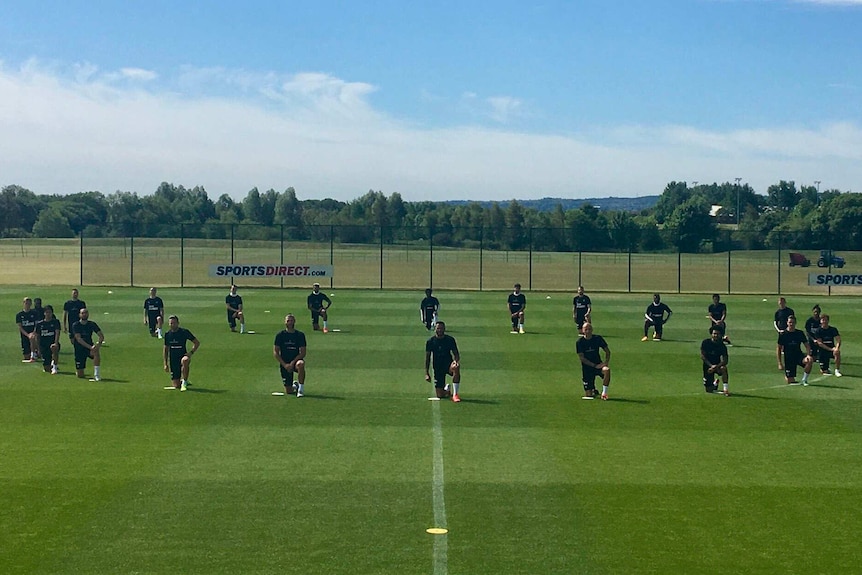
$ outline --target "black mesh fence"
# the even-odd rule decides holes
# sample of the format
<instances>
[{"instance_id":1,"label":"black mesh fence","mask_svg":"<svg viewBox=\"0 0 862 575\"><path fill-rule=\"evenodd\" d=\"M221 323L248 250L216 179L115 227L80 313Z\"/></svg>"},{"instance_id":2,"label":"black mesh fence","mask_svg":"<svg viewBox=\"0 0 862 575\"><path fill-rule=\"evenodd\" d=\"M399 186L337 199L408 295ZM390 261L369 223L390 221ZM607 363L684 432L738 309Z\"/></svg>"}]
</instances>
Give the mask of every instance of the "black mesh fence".
<instances>
[{"instance_id":1,"label":"black mesh fence","mask_svg":"<svg viewBox=\"0 0 862 575\"><path fill-rule=\"evenodd\" d=\"M589 291L689 293L826 293L830 289L810 284L808 275L828 272L852 275L856 263L862 260L855 238L831 238L816 234L773 231L763 235L721 229L710 242L681 249L601 248L597 239L572 228L389 227L385 226L330 225L294 227L241 224L188 224L165 226L151 224L138 226L139 235L127 237L99 237L98 232L74 239L0 239L0 261L21 272L14 277L19 283L126 286L223 286L229 283L267 287L306 287L315 280L299 273L256 277L220 277L210 273L214 265L274 266L297 269L317 266L333 272L320 282L327 287L379 289L399 289L508 290L517 281L527 290L570 291L583 284ZM854 285L838 287L839 293L854 293ZM58 270L46 275L45 269Z\"/></svg>"}]
</instances>

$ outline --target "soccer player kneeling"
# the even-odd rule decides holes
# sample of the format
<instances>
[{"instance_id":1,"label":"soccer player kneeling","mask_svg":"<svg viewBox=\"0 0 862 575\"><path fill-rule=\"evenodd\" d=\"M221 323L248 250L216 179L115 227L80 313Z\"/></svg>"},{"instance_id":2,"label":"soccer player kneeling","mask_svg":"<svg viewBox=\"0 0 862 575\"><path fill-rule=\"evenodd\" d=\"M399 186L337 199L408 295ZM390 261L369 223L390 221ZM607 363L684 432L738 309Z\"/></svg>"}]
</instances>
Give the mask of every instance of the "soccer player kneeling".
<instances>
[{"instance_id":1,"label":"soccer player kneeling","mask_svg":"<svg viewBox=\"0 0 862 575\"><path fill-rule=\"evenodd\" d=\"M611 371L609 364L611 353L608 345L602 336L593 334L593 328L591 323L584 323L582 327L583 337L576 342L576 351L581 362L585 397L593 398L600 396L595 386L595 378L599 375L602 379L603 385L600 397L603 401L608 399L608 390L611 379ZM605 357L603 362L600 355L600 350L604 351Z\"/></svg>"}]
</instances>

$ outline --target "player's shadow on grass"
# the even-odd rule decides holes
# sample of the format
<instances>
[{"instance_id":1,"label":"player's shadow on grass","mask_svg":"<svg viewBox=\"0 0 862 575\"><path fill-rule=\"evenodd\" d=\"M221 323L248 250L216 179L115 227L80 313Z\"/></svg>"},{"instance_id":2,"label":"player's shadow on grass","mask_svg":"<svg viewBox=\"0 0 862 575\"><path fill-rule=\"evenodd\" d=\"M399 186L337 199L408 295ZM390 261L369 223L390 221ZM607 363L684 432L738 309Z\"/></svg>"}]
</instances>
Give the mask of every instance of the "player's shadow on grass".
<instances>
[{"instance_id":1,"label":"player's shadow on grass","mask_svg":"<svg viewBox=\"0 0 862 575\"><path fill-rule=\"evenodd\" d=\"M746 399L777 400L783 399L781 397L773 396L765 396L748 393L743 393L735 392L731 391L731 394L729 398L727 398L731 400L735 398ZM719 396L723 394L718 393L714 395Z\"/></svg>"},{"instance_id":2,"label":"player's shadow on grass","mask_svg":"<svg viewBox=\"0 0 862 575\"><path fill-rule=\"evenodd\" d=\"M471 398L461 398L461 403L473 404L480 405L497 405L500 403L496 400L479 399Z\"/></svg>"},{"instance_id":3,"label":"player's shadow on grass","mask_svg":"<svg viewBox=\"0 0 862 575\"><path fill-rule=\"evenodd\" d=\"M809 387L815 387L829 389L834 389L849 390L854 388L849 386L835 385L830 385L821 383L817 383L809 382Z\"/></svg>"},{"instance_id":4,"label":"player's shadow on grass","mask_svg":"<svg viewBox=\"0 0 862 575\"><path fill-rule=\"evenodd\" d=\"M310 394L305 393L302 397L297 399L304 400L331 400L342 401L346 399L345 397L341 396L330 395Z\"/></svg>"},{"instance_id":5,"label":"player's shadow on grass","mask_svg":"<svg viewBox=\"0 0 862 575\"><path fill-rule=\"evenodd\" d=\"M201 393L208 394L218 394L227 393L227 390L223 389L212 389L199 387L195 386L196 387L188 387L187 392Z\"/></svg>"},{"instance_id":6,"label":"player's shadow on grass","mask_svg":"<svg viewBox=\"0 0 862 575\"><path fill-rule=\"evenodd\" d=\"M620 403L631 403L641 405L649 405L651 402L647 400L630 399L617 397L610 397L605 401L609 402Z\"/></svg>"}]
</instances>

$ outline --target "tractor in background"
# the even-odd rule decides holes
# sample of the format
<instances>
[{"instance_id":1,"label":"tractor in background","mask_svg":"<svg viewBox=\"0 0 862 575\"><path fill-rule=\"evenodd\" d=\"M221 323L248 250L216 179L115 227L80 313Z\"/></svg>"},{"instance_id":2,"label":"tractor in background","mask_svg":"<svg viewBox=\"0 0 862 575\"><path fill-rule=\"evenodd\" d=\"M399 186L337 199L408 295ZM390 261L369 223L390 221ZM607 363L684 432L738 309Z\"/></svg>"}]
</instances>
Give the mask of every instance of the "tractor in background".
<instances>
[{"instance_id":1,"label":"tractor in background","mask_svg":"<svg viewBox=\"0 0 862 575\"><path fill-rule=\"evenodd\" d=\"M820 250L820 256L817 262L817 266L822 268L825 267L830 267L843 268L845 264L845 259L833 253L832 250Z\"/></svg>"}]
</instances>

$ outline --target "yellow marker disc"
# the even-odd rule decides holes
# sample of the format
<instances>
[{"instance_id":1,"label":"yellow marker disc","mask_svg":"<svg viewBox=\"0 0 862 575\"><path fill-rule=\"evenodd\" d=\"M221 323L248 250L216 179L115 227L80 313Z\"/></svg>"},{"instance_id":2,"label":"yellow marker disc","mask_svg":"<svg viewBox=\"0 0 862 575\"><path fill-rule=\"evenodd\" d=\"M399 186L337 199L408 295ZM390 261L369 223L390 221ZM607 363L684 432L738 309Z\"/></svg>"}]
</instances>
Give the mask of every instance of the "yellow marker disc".
<instances>
[{"instance_id":1,"label":"yellow marker disc","mask_svg":"<svg viewBox=\"0 0 862 575\"><path fill-rule=\"evenodd\" d=\"M425 530L427 533L432 534L439 535L448 533L448 529L442 528L429 528Z\"/></svg>"}]
</instances>

